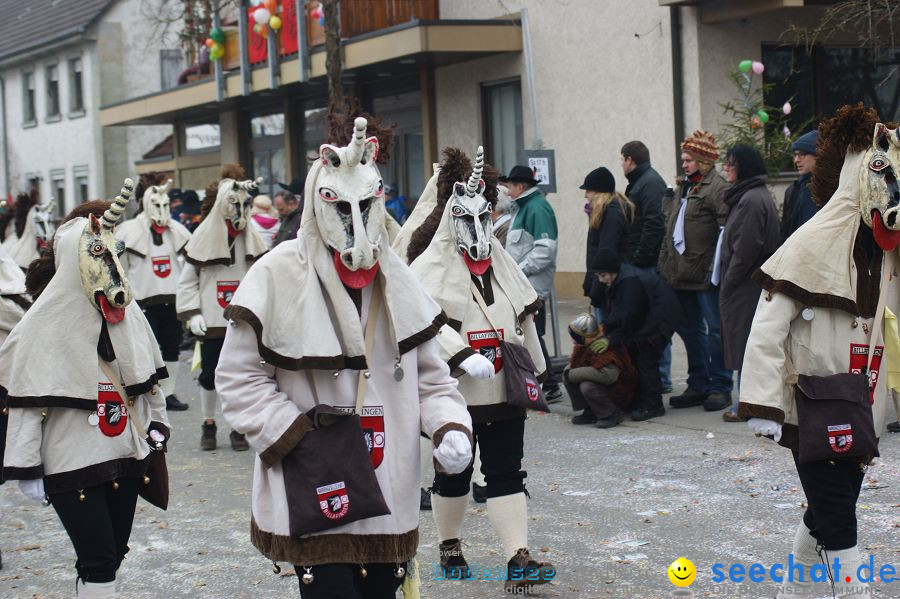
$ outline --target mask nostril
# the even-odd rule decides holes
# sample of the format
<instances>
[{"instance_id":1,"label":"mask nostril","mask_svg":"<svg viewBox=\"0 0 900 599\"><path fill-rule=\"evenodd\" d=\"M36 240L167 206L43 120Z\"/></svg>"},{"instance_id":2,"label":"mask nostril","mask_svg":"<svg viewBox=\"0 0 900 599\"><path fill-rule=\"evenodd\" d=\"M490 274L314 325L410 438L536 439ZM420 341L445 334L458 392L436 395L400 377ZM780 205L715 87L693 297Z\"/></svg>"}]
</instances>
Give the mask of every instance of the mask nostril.
<instances>
[{"instance_id":1,"label":"mask nostril","mask_svg":"<svg viewBox=\"0 0 900 599\"><path fill-rule=\"evenodd\" d=\"M125 293L120 291L115 294L115 302L119 305L120 305L124 304L125 300Z\"/></svg>"}]
</instances>

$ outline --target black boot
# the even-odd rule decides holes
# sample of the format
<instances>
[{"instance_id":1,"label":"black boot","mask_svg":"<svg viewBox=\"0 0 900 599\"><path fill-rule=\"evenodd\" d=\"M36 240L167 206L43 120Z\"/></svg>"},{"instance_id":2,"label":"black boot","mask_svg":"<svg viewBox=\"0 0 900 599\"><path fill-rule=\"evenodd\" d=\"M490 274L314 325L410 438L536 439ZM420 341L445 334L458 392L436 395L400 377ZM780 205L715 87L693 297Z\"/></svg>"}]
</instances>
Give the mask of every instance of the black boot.
<instances>
[{"instance_id":1,"label":"black boot","mask_svg":"<svg viewBox=\"0 0 900 599\"><path fill-rule=\"evenodd\" d=\"M190 409L187 403L181 402L174 394L166 397L166 409L169 411L184 411Z\"/></svg>"},{"instance_id":2,"label":"black boot","mask_svg":"<svg viewBox=\"0 0 900 599\"><path fill-rule=\"evenodd\" d=\"M420 488L420 511L432 511L431 491L424 488Z\"/></svg>"},{"instance_id":3,"label":"black boot","mask_svg":"<svg viewBox=\"0 0 900 599\"><path fill-rule=\"evenodd\" d=\"M235 451L246 451L249 449L249 445L244 435L232 430L230 433L230 440L231 448Z\"/></svg>"},{"instance_id":4,"label":"black boot","mask_svg":"<svg viewBox=\"0 0 900 599\"><path fill-rule=\"evenodd\" d=\"M202 450L215 450L217 446L216 435L217 428L215 423L208 424L204 422L202 425L202 434L200 443Z\"/></svg>"},{"instance_id":5,"label":"black boot","mask_svg":"<svg viewBox=\"0 0 900 599\"><path fill-rule=\"evenodd\" d=\"M461 540L455 538L440 542L439 549L440 566L445 574L446 579L457 580L468 579L470 576L468 565L461 551Z\"/></svg>"},{"instance_id":6,"label":"black boot","mask_svg":"<svg viewBox=\"0 0 900 599\"><path fill-rule=\"evenodd\" d=\"M473 482L472 485L472 494L473 500L477 503L486 503L487 499L487 489L486 485L480 485Z\"/></svg>"}]
</instances>

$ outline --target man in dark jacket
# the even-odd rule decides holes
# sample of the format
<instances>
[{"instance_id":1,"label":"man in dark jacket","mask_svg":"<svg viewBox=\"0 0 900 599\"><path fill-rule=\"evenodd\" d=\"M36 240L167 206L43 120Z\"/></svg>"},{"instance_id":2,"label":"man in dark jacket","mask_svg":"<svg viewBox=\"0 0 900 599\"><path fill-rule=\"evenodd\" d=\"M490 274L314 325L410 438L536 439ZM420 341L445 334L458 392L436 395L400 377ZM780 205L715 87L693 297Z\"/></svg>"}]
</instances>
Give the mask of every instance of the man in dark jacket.
<instances>
[{"instance_id":1,"label":"man in dark jacket","mask_svg":"<svg viewBox=\"0 0 900 599\"><path fill-rule=\"evenodd\" d=\"M817 208L811 197L811 193L808 187L816 164L816 153L817 131L813 130L801 136L792 144L793 160L796 169L800 176L785 192L781 224L781 239L782 243L803 224L815 215Z\"/></svg>"},{"instance_id":2,"label":"man in dark jacket","mask_svg":"<svg viewBox=\"0 0 900 599\"><path fill-rule=\"evenodd\" d=\"M661 201L667 187L661 176L651 167L649 150L641 141L631 141L623 145L620 158L623 171L629 181L624 194L635 205L635 218L629 228L627 257L626 261L640 268L656 269L660 247L665 227L661 210Z\"/></svg>"},{"instance_id":3,"label":"man in dark jacket","mask_svg":"<svg viewBox=\"0 0 900 599\"><path fill-rule=\"evenodd\" d=\"M283 241L295 239L300 228L303 208L302 194L303 190L303 180L295 179L288 185L277 183L283 189L275 195L273 203L280 216L281 222L277 233L273 241L273 248Z\"/></svg>"},{"instance_id":4,"label":"man in dark jacket","mask_svg":"<svg viewBox=\"0 0 900 599\"><path fill-rule=\"evenodd\" d=\"M591 266L606 289L606 303L608 311L604 321L604 331L610 347L625 346L637 372L638 384L636 408L630 415L632 420L641 421L664 415L659 374L659 363L662 351L681 319L681 310L675 295L658 275L621 262L617 254L607 249L601 249L596 254Z\"/></svg>"}]
</instances>

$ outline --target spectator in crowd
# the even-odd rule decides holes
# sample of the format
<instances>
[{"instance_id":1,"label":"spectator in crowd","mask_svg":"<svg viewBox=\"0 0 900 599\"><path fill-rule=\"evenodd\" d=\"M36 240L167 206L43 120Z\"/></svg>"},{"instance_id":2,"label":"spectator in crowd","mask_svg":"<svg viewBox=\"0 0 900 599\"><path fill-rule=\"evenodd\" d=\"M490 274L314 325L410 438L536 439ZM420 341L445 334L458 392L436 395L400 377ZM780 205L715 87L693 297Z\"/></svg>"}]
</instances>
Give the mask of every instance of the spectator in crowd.
<instances>
[{"instance_id":1,"label":"spectator in crowd","mask_svg":"<svg viewBox=\"0 0 900 599\"><path fill-rule=\"evenodd\" d=\"M503 184L498 184L497 189L497 199L492 209L493 234L501 243L505 248L508 231L512 221L514 204L509 195L507 186Z\"/></svg>"},{"instance_id":2,"label":"spectator in crowd","mask_svg":"<svg viewBox=\"0 0 900 599\"><path fill-rule=\"evenodd\" d=\"M303 180L295 179L288 185L278 182L282 190L275 194L274 201L275 208L280 216L281 223L273 243L273 247L286 240L295 239L300 228L303 208L302 194L303 190Z\"/></svg>"},{"instance_id":3,"label":"spectator in crowd","mask_svg":"<svg viewBox=\"0 0 900 599\"><path fill-rule=\"evenodd\" d=\"M169 206L171 218L181 223L181 214L183 207L183 191L178 188L173 188L169 190L168 195L170 200L170 204Z\"/></svg>"},{"instance_id":4,"label":"spectator in crowd","mask_svg":"<svg viewBox=\"0 0 900 599\"><path fill-rule=\"evenodd\" d=\"M196 229L200 222L201 203L197 192L193 190L187 190L182 192L182 200L180 217L180 221L188 230L192 232Z\"/></svg>"},{"instance_id":5,"label":"spectator in crowd","mask_svg":"<svg viewBox=\"0 0 900 599\"><path fill-rule=\"evenodd\" d=\"M677 201L670 212L660 254L659 272L675 292L685 319L676 331L684 342L688 359L688 379L686 392L670 398L670 407L681 408L702 405L708 411L721 410L731 405L732 372L725 368L722 350L718 287L711 284L713 261L721 228L724 224L726 212L724 197L728 185L714 167L719 155L715 137L705 131L696 131L681 143L683 176L676 192Z\"/></svg>"},{"instance_id":6,"label":"spectator in crowd","mask_svg":"<svg viewBox=\"0 0 900 599\"><path fill-rule=\"evenodd\" d=\"M273 207L271 199L266 195L261 194L254 197L251 212L251 225L257 230L264 242L267 248L271 248L279 225L278 213Z\"/></svg>"},{"instance_id":7,"label":"spectator in crowd","mask_svg":"<svg viewBox=\"0 0 900 599\"><path fill-rule=\"evenodd\" d=\"M583 284L584 296L591 296L591 290L594 285L599 285L594 272L589 266L600 249L608 249L627 259L629 247L629 227L635 220L635 206L630 200L615 190L615 179L611 172L603 166L588 173L580 189L585 191L584 197L588 202L585 207L589 220L586 253L586 272ZM595 305L593 311L598 323L603 323L603 307Z\"/></svg>"},{"instance_id":8,"label":"spectator in crowd","mask_svg":"<svg viewBox=\"0 0 900 599\"><path fill-rule=\"evenodd\" d=\"M662 350L669 342L673 331L681 319L681 312L678 301L663 280L655 273L621 262L617 253L604 247L596 253L591 264L592 269L605 289L607 312L604 322L604 333L609 347L616 349L624 348L634 365L637 375L637 389L636 408L629 413L632 420L642 421L664 415L659 374L659 361ZM603 343L596 341L590 345L596 353L604 350ZM624 415L616 414L610 418L621 422Z\"/></svg>"},{"instance_id":9,"label":"spectator in crowd","mask_svg":"<svg viewBox=\"0 0 900 599\"><path fill-rule=\"evenodd\" d=\"M591 313L583 313L569 325L569 331L574 343L569 363L563 374L563 381L574 410L583 410L581 414L573 416L571 422L576 425L592 424L598 428L610 428L622 422L625 413L632 411L635 397L636 384L634 368L628 355L624 348L610 347L602 327Z\"/></svg>"},{"instance_id":10,"label":"spectator in crowd","mask_svg":"<svg viewBox=\"0 0 900 599\"><path fill-rule=\"evenodd\" d=\"M726 181L731 184L725 195L727 214L721 243L712 277L712 283L720 285L720 306L722 325L722 338L725 368L738 371L739 385L744 352L759 298L761 288L750 276L773 254L780 244L780 233L777 210L767 184L766 166L759 152L751 146L738 144L727 151L724 168ZM745 420L737 415L737 400L732 409L722 413L725 422L740 422Z\"/></svg>"},{"instance_id":11,"label":"spectator in crowd","mask_svg":"<svg viewBox=\"0 0 900 599\"><path fill-rule=\"evenodd\" d=\"M782 243L796 230L816 213L817 207L812 199L809 185L816 163L816 153L817 131L813 130L801 136L792 144L793 160L796 169L800 176L785 192L781 225L781 239Z\"/></svg>"},{"instance_id":12,"label":"spectator in crowd","mask_svg":"<svg viewBox=\"0 0 900 599\"><path fill-rule=\"evenodd\" d=\"M408 211L405 204L406 200L405 196L400 195L396 183L385 186L385 207L393 218L401 225L405 222L409 215Z\"/></svg>"},{"instance_id":13,"label":"spectator in crowd","mask_svg":"<svg viewBox=\"0 0 900 599\"><path fill-rule=\"evenodd\" d=\"M560 402L561 392L558 380L552 369L544 338L546 330L546 302L550 299L554 286L557 250L557 225L553 209L537 186L539 182L531 168L523 165L515 165L505 180L509 195L519 207L508 233L506 249L529 280L544 304L535 316L535 322L547 368L547 378L543 385L547 402Z\"/></svg>"},{"instance_id":14,"label":"spectator in crowd","mask_svg":"<svg viewBox=\"0 0 900 599\"><path fill-rule=\"evenodd\" d=\"M626 261L639 268L651 269L655 271L658 262L659 252L665 226L661 211L661 201L667 186L660 175L651 167L649 150L641 141L631 141L623 145L620 158L623 172L629 181L624 194L635 206L635 216L629 227Z\"/></svg>"}]
</instances>

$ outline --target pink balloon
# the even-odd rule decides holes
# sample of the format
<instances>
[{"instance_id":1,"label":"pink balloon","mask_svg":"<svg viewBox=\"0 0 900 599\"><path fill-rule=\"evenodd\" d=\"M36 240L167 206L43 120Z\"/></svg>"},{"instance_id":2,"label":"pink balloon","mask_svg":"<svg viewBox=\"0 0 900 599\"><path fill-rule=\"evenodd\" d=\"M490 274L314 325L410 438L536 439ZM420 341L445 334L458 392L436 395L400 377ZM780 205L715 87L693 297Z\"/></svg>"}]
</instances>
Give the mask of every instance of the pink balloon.
<instances>
[{"instance_id":1,"label":"pink balloon","mask_svg":"<svg viewBox=\"0 0 900 599\"><path fill-rule=\"evenodd\" d=\"M785 102L782 108L782 111L784 115L788 115L792 112L792 107L789 101Z\"/></svg>"},{"instance_id":2,"label":"pink balloon","mask_svg":"<svg viewBox=\"0 0 900 599\"><path fill-rule=\"evenodd\" d=\"M752 66L752 70L755 74L759 74L758 75L763 73L765 68L763 63L757 61L753 61Z\"/></svg>"}]
</instances>

